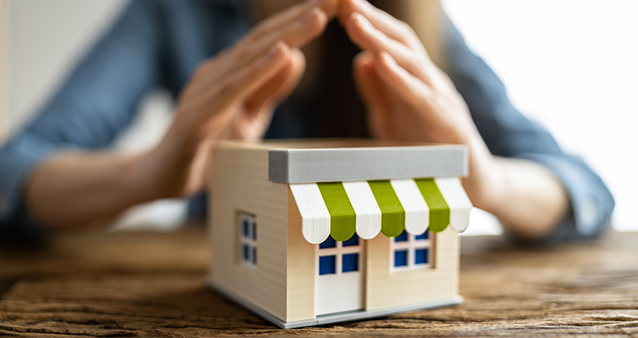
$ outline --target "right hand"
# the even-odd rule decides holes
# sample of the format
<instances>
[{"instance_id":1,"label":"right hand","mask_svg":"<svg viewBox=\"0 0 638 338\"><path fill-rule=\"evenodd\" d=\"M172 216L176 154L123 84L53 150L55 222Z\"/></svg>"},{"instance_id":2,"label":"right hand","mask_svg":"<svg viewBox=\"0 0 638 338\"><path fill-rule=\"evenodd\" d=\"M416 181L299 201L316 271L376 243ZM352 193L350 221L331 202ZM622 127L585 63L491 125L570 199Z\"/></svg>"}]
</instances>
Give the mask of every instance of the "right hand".
<instances>
[{"instance_id":1,"label":"right hand","mask_svg":"<svg viewBox=\"0 0 638 338\"><path fill-rule=\"evenodd\" d=\"M329 19L336 14L337 0L305 1L280 12L261 22L239 42L203 62L196 70L179 98L175 119L160 144L147 154L139 158L138 172L145 193L150 199L182 196L196 192L203 187L205 170L208 159L208 145L215 139L234 139L255 140L261 138L269 126L276 105L285 99L296 87L305 69L305 58L299 48L322 33Z\"/></svg>"}]
</instances>

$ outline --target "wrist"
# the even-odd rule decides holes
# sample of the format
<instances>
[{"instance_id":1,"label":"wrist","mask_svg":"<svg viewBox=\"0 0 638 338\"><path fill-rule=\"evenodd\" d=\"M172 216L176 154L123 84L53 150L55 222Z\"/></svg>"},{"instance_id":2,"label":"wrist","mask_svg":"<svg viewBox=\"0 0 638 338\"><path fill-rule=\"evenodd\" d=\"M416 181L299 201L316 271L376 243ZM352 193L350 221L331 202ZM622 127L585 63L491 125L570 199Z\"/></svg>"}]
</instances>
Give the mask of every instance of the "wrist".
<instances>
[{"instance_id":1,"label":"wrist","mask_svg":"<svg viewBox=\"0 0 638 338\"><path fill-rule=\"evenodd\" d=\"M125 179L125 183L126 195L131 197L133 204L142 203L161 198L161 195L154 178L156 176L153 171L153 167L158 163L154 160L154 156L155 149L152 150L130 156L123 165L122 172Z\"/></svg>"},{"instance_id":2,"label":"wrist","mask_svg":"<svg viewBox=\"0 0 638 338\"><path fill-rule=\"evenodd\" d=\"M469 161L469 176L463 180L463 184L472 203L476 207L491 212L496 211L496 207L505 196L505 179L503 171L501 167L489 150L480 135L476 132L470 134L468 143Z\"/></svg>"}]
</instances>

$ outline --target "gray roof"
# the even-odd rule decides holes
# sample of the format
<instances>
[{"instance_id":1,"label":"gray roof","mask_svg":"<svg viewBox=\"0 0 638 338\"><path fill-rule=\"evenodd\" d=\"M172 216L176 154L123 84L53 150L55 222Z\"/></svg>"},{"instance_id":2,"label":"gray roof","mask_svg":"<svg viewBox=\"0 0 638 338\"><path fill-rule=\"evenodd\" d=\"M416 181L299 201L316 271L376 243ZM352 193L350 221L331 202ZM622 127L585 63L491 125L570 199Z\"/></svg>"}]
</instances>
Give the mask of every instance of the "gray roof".
<instances>
[{"instance_id":1,"label":"gray roof","mask_svg":"<svg viewBox=\"0 0 638 338\"><path fill-rule=\"evenodd\" d=\"M466 145L406 145L406 143L378 143L379 146L370 147L371 141L356 140L355 144L359 146L345 148L343 142L313 144L308 142L308 148L304 147L303 141L298 147L288 148L289 143L280 143L284 147L279 147L275 144L269 144L269 180L282 183L303 183L341 181L352 181L386 179L464 176L468 176L468 159Z\"/></svg>"}]
</instances>

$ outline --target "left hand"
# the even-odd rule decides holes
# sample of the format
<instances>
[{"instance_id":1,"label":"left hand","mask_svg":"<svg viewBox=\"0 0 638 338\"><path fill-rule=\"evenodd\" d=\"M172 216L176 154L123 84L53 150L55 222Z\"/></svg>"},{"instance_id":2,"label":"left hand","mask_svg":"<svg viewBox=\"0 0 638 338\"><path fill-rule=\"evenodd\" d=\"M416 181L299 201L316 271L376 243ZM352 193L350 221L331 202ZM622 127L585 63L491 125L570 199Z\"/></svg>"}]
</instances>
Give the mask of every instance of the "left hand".
<instances>
[{"instance_id":1,"label":"left hand","mask_svg":"<svg viewBox=\"0 0 638 338\"><path fill-rule=\"evenodd\" d=\"M367 109L370 133L376 138L394 140L462 144L470 144L472 135L478 134L465 103L448 77L430 59L424 47L414 31L410 26L363 0L342 0L339 19L351 40L363 50L354 60L354 78L361 96Z\"/></svg>"}]
</instances>

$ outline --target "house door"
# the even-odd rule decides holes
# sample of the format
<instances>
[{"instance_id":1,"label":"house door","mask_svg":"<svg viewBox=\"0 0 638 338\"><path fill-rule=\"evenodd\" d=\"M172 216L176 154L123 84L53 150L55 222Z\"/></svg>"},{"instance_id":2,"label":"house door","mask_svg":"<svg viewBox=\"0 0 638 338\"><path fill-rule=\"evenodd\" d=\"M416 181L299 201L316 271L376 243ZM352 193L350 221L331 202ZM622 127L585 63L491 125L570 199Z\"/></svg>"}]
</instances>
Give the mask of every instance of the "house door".
<instances>
[{"instance_id":1,"label":"house door","mask_svg":"<svg viewBox=\"0 0 638 338\"><path fill-rule=\"evenodd\" d=\"M341 242L336 241L329 236L328 239L319 245L318 254L318 265L316 289L316 315L328 314L363 309L362 283L363 279L362 266L362 253L363 241L355 234L352 238L347 241Z\"/></svg>"}]
</instances>

